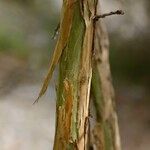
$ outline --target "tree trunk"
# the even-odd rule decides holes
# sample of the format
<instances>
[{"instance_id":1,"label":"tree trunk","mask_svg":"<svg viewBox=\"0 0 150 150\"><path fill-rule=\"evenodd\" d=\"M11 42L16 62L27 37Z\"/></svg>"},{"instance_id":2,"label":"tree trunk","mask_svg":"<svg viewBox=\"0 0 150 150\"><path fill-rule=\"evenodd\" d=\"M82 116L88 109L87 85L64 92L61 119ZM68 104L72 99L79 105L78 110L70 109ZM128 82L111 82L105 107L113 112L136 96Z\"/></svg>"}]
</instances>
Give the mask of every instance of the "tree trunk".
<instances>
[{"instance_id":1,"label":"tree trunk","mask_svg":"<svg viewBox=\"0 0 150 150\"><path fill-rule=\"evenodd\" d=\"M117 118L114 101L114 93L113 88L111 82L111 77L109 63L109 49L108 38L107 33L102 23L96 26L95 18L97 5L97 0L63 0L63 4L61 16L60 29L60 33L54 52L50 67L47 75L44 82L38 98L35 102L44 94L47 89L50 80L55 67L59 60L59 78L57 92L56 115L56 126L54 146L54 150L85 150L89 149L90 138L89 133L89 107L90 91L92 91L93 103L94 101L96 112L96 123L92 133L92 147L97 150L120 150L120 142ZM92 81L92 90L91 87L91 79Z\"/></svg>"},{"instance_id":2,"label":"tree trunk","mask_svg":"<svg viewBox=\"0 0 150 150\"><path fill-rule=\"evenodd\" d=\"M59 65L59 80L57 92L56 121L56 127L54 147L55 150L84 150L88 148L88 130L89 124L88 120L89 114L89 102L92 73L92 66L91 68L93 45L94 37L94 29L95 23L93 19L96 13L96 7L97 3L96 0L64 0L63 3L62 13L62 17L60 25L60 37L56 46L58 51L60 48L62 52Z\"/></svg>"},{"instance_id":3,"label":"tree trunk","mask_svg":"<svg viewBox=\"0 0 150 150\"><path fill-rule=\"evenodd\" d=\"M97 24L96 27L95 48L95 52L93 65L92 84L92 88L91 90L92 94L92 99L95 106L96 114L96 123L92 133L92 143L94 150L121 150L120 141L120 137L119 133L117 115L115 110L114 93L113 87L112 85L110 69L109 62L109 44L107 32L105 28L104 24L101 19Z\"/></svg>"}]
</instances>

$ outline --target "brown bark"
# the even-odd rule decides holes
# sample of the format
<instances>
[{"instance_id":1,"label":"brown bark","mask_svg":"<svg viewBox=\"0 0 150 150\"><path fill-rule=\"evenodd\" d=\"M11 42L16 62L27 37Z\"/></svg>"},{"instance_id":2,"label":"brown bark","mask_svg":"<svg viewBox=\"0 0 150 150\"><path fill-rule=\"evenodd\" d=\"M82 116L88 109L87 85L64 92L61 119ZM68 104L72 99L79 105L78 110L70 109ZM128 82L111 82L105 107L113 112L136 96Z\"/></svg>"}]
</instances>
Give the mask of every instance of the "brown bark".
<instances>
[{"instance_id":1,"label":"brown bark","mask_svg":"<svg viewBox=\"0 0 150 150\"><path fill-rule=\"evenodd\" d=\"M94 149L99 150L121 150L120 141L119 131L118 126L118 121L116 112L115 107L114 96L114 92L111 79L111 75L109 61L109 46L108 35L106 29L101 19L97 24L96 28L95 47L95 52L93 66L92 88L92 96L95 105L96 111L96 122L92 135L92 140Z\"/></svg>"}]
</instances>

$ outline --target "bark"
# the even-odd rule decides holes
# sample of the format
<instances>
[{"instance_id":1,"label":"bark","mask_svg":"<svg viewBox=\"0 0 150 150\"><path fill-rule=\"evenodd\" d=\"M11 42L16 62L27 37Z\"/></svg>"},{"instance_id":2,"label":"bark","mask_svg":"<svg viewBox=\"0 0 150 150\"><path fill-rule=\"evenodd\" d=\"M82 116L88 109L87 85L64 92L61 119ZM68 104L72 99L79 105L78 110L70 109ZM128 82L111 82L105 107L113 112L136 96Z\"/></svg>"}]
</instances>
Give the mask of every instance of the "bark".
<instances>
[{"instance_id":1,"label":"bark","mask_svg":"<svg viewBox=\"0 0 150 150\"><path fill-rule=\"evenodd\" d=\"M89 149L89 130L89 109L90 89L92 92L93 98L94 104L95 102L96 116L97 118L95 126L92 133L92 145L94 149L99 150L120 150L120 141L118 127L117 117L115 109L114 98L114 93L113 88L111 82L111 77L109 63L109 48L107 32L100 21L100 25L96 26L94 17L95 19L97 4L97 0L63 0L63 4L61 16L60 29L60 33L54 52L48 73L44 81L42 88L36 101L37 102L38 100L46 91L53 72L59 61L59 77L57 91L56 114L56 126L54 146L54 150L85 150ZM91 87L91 79L92 81L92 90Z\"/></svg>"},{"instance_id":2,"label":"bark","mask_svg":"<svg viewBox=\"0 0 150 150\"><path fill-rule=\"evenodd\" d=\"M96 112L96 121L95 126L92 132L92 144L94 149L97 150L121 150L119 133L117 116L115 108L114 96L114 92L111 79L111 75L109 63L109 44L107 32L103 22L100 20L97 24L96 28L95 47L95 53L93 63L92 87L91 92L92 90L92 98L95 106Z\"/></svg>"},{"instance_id":3,"label":"bark","mask_svg":"<svg viewBox=\"0 0 150 150\"><path fill-rule=\"evenodd\" d=\"M91 83L92 71L91 63L92 61L92 53L94 37L94 23L93 18L96 13L96 8L97 2L94 0L64 0L63 2L62 15L62 19L60 25L60 36L58 42L56 46L62 48L55 48L60 50L58 55L61 55L59 67L59 80L57 93L56 120L56 127L54 147L55 150L68 150L66 149L75 150L84 150L88 148L88 128L89 124L88 120L89 110L89 100ZM42 89L45 91L46 87ZM62 44L62 40L64 41Z\"/></svg>"}]
</instances>

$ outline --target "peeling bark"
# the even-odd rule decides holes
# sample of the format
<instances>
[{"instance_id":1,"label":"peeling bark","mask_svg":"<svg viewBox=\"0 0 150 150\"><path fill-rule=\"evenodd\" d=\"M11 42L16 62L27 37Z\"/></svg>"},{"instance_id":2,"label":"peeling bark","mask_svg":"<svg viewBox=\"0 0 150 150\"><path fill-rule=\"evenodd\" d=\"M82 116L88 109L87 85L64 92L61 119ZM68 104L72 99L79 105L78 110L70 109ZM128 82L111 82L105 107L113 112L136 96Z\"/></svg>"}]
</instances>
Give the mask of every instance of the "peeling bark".
<instances>
[{"instance_id":1,"label":"peeling bark","mask_svg":"<svg viewBox=\"0 0 150 150\"><path fill-rule=\"evenodd\" d=\"M96 13L96 8L97 2L94 0L72 0L71 8L66 6L70 3L71 0L64 0L63 5L64 9L72 9L72 17L70 18L71 22L70 28L70 32L67 39L66 44L62 52L59 65L60 70L59 71L59 79L57 95L56 117L57 115L56 123L56 127L54 147L55 150L84 150L88 149L88 137L89 139L88 133L89 125L88 121L89 113L89 102L92 73L92 64L91 66L92 59L92 55L94 36L94 23L93 18ZM64 22L68 20L63 20L60 26L60 31L65 29L68 24ZM61 31L60 32L61 37Z\"/></svg>"},{"instance_id":2,"label":"peeling bark","mask_svg":"<svg viewBox=\"0 0 150 150\"><path fill-rule=\"evenodd\" d=\"M54 146L54 150L89 150L89 109L90 91L92 91L93 101L95 103L96 115L97 118L95 126L92 133L92 145L94 149L99 150L121 150L120 146L120 142L117 118L114 101L114 93L111 81L111 76L109 64L109 48L108 37L102 22L98 22L100 23L96 27L95 20L97 4L97 0L63 0L63 4L61 16L60 27L60 33L54 52L48 73L45 79L37 101L46 91L53 72L59 61L59 75L57 92L56 113L56 126ZM91 79L92 81L92 87L91 84Z\"/></svg>"}]
</instances>

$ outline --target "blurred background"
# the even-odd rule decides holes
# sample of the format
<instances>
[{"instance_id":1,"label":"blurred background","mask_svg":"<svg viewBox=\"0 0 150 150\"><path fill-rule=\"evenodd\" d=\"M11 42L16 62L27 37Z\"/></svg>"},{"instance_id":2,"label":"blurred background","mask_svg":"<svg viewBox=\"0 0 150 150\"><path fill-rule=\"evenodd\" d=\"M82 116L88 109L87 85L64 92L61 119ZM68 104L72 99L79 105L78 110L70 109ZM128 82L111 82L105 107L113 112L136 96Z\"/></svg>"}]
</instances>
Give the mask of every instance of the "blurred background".
<instances>
[{"instance_id":1,"label":"blurred background","mask_svg":"<svg viewBox=\"0 0 150 150\"><path fill-rule=\"evenodd\" d=\"M55 87L57 72L54 75L47 93L38 104L32 105L38 94L44 77L49 65L50 57L56 42L52 37L59 22L59 17L61 5L61 0L0 0L0 136L0 150L48 150L52 149L55 119ZM117 108L119 119L119 123L123 150L150 150L150 90L150 28L150 0L113 0L101 0L102 12L104 13L119 9L125 10L125 16L112 16L104 19L107 27L110 38L110 57L111 69L113 77L113 82L116 94Z\"/></svg>"}]
</instances>

